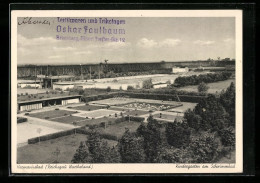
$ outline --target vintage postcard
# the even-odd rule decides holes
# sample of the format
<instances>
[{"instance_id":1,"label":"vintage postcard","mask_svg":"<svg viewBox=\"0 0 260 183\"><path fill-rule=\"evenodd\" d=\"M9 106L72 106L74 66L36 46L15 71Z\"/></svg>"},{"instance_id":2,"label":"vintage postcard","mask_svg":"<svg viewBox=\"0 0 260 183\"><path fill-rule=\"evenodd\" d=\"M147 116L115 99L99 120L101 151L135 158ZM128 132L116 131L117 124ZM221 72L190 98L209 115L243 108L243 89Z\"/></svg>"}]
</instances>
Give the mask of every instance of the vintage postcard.
<instances>
[{"instance_id":1,"label":"vintage postcard","mask_svg":"<svg viewBox=\"0 0 260 183\"><path fill-rule=\"evenodd\" d=\"M100 173L166 173L239 173L243 172L242 69L242 11L238 10L101 10L63 10L41 11L13 10L11 16L11 174L24 173L28 174L77 173L93 174Z\"/></svg>"}]
</instances>

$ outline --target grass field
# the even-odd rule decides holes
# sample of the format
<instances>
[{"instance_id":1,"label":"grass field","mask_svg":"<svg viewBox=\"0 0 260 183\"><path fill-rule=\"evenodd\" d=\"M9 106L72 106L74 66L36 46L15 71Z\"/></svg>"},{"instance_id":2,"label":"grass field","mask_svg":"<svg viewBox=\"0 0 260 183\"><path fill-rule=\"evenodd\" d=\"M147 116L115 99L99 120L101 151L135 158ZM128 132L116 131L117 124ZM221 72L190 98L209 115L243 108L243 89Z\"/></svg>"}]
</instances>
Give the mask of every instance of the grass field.
<instances>
[{"instance_id":1,"label":"grass field","mask_svg":"<svg viewBox=\"0 0 260 183\"><path fill-rule=\"evenodd\" d=\"M50 119L59 117L68 115L76 113L77 112L72 111L62 110L53 110L51 111L47 111L35 113L30 113L30 116L33 117L39 118L42 119L46 119L46 118Z\"/></svg>"},{"instance_id":2,"label":"grass field","mask_svg":"<svg viewBox=\"0 0 260 183\"><path fill-rule=\"evenodd\" d=\"M71 135L62 137L55 139L50 140L41 142L36 144L31 144L18 148L17 153L17 163L20 164L48 163L52 163L57 160L57 156L53 155L56 150L56 149L60 150L60 154L58 157L58 162L61 163L71 163L72 158L80 144L81 141L86 141L88 136L80 134L75 134L77 135ZM107 140L109 146L112 147L116 145L118 141Z\"/></svg>"},{"instance_id":3,"label":"grass field","mask_svg":"<svg viewBox=\"0 0 260 183\"><path fill-rule=\"evenodd\" d=\"M99 128L98 131L99 132L102 134L108 134L117 136L119 138L123 135L127 127L130 131L131 132L135 132L138 127L139 127L141 123L137 122L129 121L131 122L126 121L121 123L120 123L109 126L105 129L103 128Z\"/></svg>"},{"instance_id":4,"label":"grass field","mask_svg":"<svg viewBox=\"0 0 260 183\"><path fill-rule=\"evenodd\" d=\"M182 117L180 116L166 114L162 114L161 117L162 118L160 118L160 114L158 113L156 114L154 114L153 117L155 118L164 119L165 119L169 120L174 121L176 117L178 118Z\"/></svg>"},{"instance_id":5,"label":"grass field","mask_svg":"<svg viewBox=\"0 0 260 183\"><path fill-rule=\"evenodd\" d=\"M53 118L55 119L50 119L50 121L52 121L68 124L73 124L73 122L76 122L76 125L78 121L79 122L83 120L85 120L85 118L83 118L75 116L64 116L66 117Z\"/></svg>"},{"instance_id":6,"label":"grass field","mask_svg":"<svg viewBox=\"0 0 260 183\"><path fill-rule=\"evenodd\" d=\"M208 93L213 93L220 92L224 89L225 89L230 86L231 82L234 82L235 84L235 79L228 79L230 80L221 81L213 83L209 83L207 84L209 87ZM178 90L182 90L192 92L196 92L198 91L197 87L199 86L197 85L193 85L191 86L187 86L178 88Z\"/></svg>"},{"instance_id":7,"label":"grass field","mask_svg":"<svg viewBox=\"0 0 260 183\"><path fill-rule=\"evenodd\" d=\"M85 105L81 106L73 107L70 109L80 110L87 111L91 111L101 109L105 107L103 106L102 108L102 106L88 105Z\"/></svg>"}]
</instances>

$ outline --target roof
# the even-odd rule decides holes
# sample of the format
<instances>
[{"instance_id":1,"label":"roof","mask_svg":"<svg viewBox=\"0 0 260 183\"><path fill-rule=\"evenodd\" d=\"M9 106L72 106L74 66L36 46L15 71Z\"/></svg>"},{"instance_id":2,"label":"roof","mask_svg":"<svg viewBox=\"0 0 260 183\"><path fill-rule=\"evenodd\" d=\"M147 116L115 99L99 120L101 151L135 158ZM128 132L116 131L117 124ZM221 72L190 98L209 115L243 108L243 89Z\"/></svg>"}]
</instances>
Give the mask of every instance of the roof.
<instances>
[{"instance_id":1,"label":"roof","mask_svg":"<svg viewBox=\"0 0 260 183\"><path fill-rule=\"evenodd\" d=\"M57 99L63 99L76 97L80 97L83 95L70 95L66 96L62 96L47 98L34 100L22 101L18 102L18 104L21 104L34 102L38 102L50 100Z\"/></svg>"},{"instance_id":2,"label":"roof","mask_svg":"<svg viewBox=\"0 0 260 183\"><path fill-rule=\"evenodd\" d=\"M69 78L73 78L76 76L69 75L55 76L49 76L41 75L37 75L37 78L46 79L60 79Z\"/></svg>"}]
</instances>

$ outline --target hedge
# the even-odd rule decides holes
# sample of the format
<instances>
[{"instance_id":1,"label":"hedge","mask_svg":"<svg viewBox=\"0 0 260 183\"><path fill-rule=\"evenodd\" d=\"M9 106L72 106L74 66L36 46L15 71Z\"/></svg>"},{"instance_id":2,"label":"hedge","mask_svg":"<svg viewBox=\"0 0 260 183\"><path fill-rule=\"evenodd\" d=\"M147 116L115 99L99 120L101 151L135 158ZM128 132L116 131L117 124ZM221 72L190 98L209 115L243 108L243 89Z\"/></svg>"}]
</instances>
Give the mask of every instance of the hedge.
<instances>
[{"instance_id":1,"label":"hedge","mask_svg":"<svg viewBox=\"0 0 260 183\"><path fill-rule=\"evenodd\" d=\"M130 116L130 120L132 121L139 122L143 122L145 119L146 118L134 116ZM129 120L129 116L127 116L126 115L125 120Z\"/></svg>"},{"instance_id":2,"label":"hedge","mask_svg":"<svg viewBox=\"0 0 260 183\"><path fill-rule=\"evenodd\" d=\"M159 100L163 100L167 101L169 100L178 101L177 97L176 95L164 94L158 94L142 93L134 93L128 92L130 93L124 93L130 97L135 98L150 99ZM196 96L182 95L178 95L179 98L181 102L188 102L197 103L202 99L206 97L207 96Z\"/></svg>"},{"instance_id":3,"label":"hedge","mask_svg":"<svg viewBox=\"0 0 260 183\"><path fill-rule=\"evenodd\" d=\"M32 144L37 143L40 141L45 141L57 138L64 136L70 135L75 133L75 130L73 129L65 131L63 131L59 132L46 135L44 135L42 136L29 139L28 140L28 144Z\"/></svg>"},{"instance_id":4,"label":"hedge","mask_svg":"<svg viewBox=\"0 0 260 183\"><path fill-rule=\"evenodd\" d=\"M28 119L23 117L17 117L17 123L21 123L29 121L28 120Z\"/></svg>"},{"instance_id":5,"label":"hedge","mask_svg":"<svg viewBox=\"0 0 260 183\"><path fill-rule=\"evenodd\" d=\"M110 140L114 140L117 141L118 139L119 138L115 135L104 133L99 133L102 138Z\"/></svg>"}]
</instances>

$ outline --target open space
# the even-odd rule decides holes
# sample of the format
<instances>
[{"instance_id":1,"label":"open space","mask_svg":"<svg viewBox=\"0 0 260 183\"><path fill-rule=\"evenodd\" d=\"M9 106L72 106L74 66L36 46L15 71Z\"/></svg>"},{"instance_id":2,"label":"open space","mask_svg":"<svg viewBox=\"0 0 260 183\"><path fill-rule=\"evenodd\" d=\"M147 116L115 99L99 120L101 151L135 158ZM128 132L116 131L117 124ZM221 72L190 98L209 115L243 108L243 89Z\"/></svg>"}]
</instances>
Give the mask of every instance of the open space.
<instances>
[{"instance_id":1,"label":"open space","mask_svg":"<svg viewBox=\"0 0 260 183\"><path fill-rule=\"evenodd\" d=\"M235 85L235 79L227 79L229 80L222 81L211 83L206 84L210 87L209 88L208 93L213 93L220 92L224 89L228 88L230 85L232 81ZM192 92L197 92L198 90L198 85L193 85L191 86L187 86L178 88L178 90L182 90Z\"/></svg>"},{"instance_id":2,"label":"open space","mask_svg":"<svg viewBox=\"0 0 260 183\"><path fill-rule=\"evenodd\" d=\"M59 163L71 163L72 158L80 144L81 141L86 141L88 136L80 134L75 134L77 135L71 135L58 138L34 144L30 144L19 148L17 150L17 163L20 164L48 163L52 163L57 161ZM109 146L112 147L116 145L117 141L107 140ZM58 159L55 153L57 151L57 147L60 152Z\"/></svg>"},{"instance_id":3,"label":"open space","mask_svg":"<svg viewBox=\"0 0 260 183\"><path fill-rule=\"evenodd\" d=\"M115 114L119 115L120 113L120 111L111 110L103 109L98 109L100 110L96 110L82 113L74 114L74 116L77 116L87 118L85 117L90 118L100 118L106 116L115 116Z\"/></svg>"}]
</instances>

